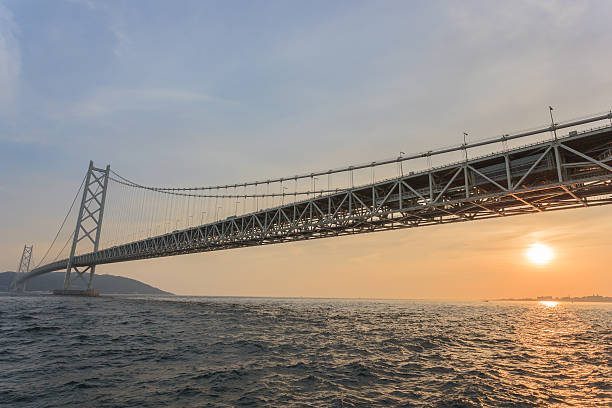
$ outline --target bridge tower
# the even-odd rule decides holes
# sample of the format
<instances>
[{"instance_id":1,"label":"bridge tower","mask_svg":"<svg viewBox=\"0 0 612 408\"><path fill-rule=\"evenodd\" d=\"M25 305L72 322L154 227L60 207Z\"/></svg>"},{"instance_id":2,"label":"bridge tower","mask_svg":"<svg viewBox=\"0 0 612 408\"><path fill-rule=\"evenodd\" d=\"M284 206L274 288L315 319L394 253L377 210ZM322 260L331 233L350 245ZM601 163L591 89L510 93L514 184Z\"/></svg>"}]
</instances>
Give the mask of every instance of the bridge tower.
<instances>
[{"instance_id":1,"label":"bridge tower","mask_svg":"<svg viewBox=\"0 0 612 408\"><path fill-rule=\"evenodd\" d=\"M105 169L95 167L93 161L90 161L84 186L82 199L77 219L70 255L68 261L64 283L64 290L68 290L74 281L79 278L85 283L88 291L93 291L93 278L95 270L95 265L74 265L74 259L79 243L85 239L84 245L92 245L89 249L94 252L98 250L105 204L110 168L108 164Z\"/></svg>"},{"instance_id":2,"label":"bridge tower","mask_svg":"<svg viewBox=\"0 0 612 408\"><path fill-rule=\"evenodd\" d=\"M11 284L11 289L20 292L24 292L26 287L26 282L19 284L16 283L19 277L29 272L30 266L33 250L33 245L28 246L27 243L24 247L17 271L15 275Z\"/></svg>"}]
</instances>

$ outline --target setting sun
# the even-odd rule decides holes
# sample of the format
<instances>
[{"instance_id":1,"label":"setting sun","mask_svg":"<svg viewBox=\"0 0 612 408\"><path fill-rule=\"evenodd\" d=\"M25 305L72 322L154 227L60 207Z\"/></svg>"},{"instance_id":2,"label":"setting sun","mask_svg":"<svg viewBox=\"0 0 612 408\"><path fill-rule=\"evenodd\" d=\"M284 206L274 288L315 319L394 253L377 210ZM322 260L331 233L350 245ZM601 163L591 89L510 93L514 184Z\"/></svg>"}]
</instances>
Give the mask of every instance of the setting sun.
<instances>
[{"instance_id":1,"label":"setting sun","mask_svg":"<svg viewBox=\"0 0 612 408\"><path fill-rule=\"evenodd\" d=\"M529 247L526 253L527 256L530 261L536 264L541 265L549 263L553 257L553 251L549 246L538 243L535 243Z\"/></svg>"}]
</instances>

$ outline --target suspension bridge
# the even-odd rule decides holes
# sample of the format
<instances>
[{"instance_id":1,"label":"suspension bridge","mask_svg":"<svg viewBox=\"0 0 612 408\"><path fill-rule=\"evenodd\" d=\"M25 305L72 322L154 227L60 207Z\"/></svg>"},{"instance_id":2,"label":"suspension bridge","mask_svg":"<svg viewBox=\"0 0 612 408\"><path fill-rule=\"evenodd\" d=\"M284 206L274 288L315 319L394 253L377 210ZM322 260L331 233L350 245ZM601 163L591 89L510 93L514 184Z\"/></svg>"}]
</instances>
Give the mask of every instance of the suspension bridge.
<instances>
[{"instance_id":1,"label":"suspension bridge","mask_svg":"<svg viewBox=\"0 0 612 408\"><path fill-rule=\"evenodd\" d=\"M27 280L39 275L58 270L66 271L63 290L68 291L79 279L91 293L96 265L177 255L432 225L612 204L612 112L555 124L551 110L551 125L523 132L467 143L412 155L401 154L390 159L286 177L233 184L196 187L166 187L137 183L107 167L97 167L91 162L79 189L48 250L30 271L32 247L26 245L13 286L22 289Z\"/></svg>"}]
</instances>

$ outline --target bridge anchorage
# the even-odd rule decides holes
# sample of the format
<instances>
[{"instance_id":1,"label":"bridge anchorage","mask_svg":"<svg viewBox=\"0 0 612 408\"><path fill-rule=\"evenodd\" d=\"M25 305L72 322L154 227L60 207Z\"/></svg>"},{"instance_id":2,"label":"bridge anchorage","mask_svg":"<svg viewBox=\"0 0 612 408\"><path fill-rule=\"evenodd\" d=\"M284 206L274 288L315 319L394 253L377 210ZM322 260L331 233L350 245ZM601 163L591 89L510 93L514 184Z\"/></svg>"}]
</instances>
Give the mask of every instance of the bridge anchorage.
<instances>
[{"instance_id":1,"label":"bridge anchorage","mask_svg":"<svg viewBox=\"0 0 612 408\"><path fill-rule=\"evenodd\" d=\"M33 270L19 276L16 283L20 284L33 277L53 271L66 270L65 289L55 292L63 294L94 294L93 279L96 265L178 255L398 229L612 204L612 112L569 122L556 123L534 130L427 152L342 168L274 179L227 185L176 188L143 185L132 181L111 170L95 168L90 161L74 231L53 261L45 263L46 255ZM84 292L74 292L71 286L75 281L86 284ZM484 148L489 149L480 156L472 157L467 153ZM442 165L432 166L432 157L442 161ZM56 238L72 211L72 205ZM106 231L101 235L103 215ZM71 241L70 252L63 251ZM559 134L565 128L569 133Z\"/></svg>"}]
</instances>

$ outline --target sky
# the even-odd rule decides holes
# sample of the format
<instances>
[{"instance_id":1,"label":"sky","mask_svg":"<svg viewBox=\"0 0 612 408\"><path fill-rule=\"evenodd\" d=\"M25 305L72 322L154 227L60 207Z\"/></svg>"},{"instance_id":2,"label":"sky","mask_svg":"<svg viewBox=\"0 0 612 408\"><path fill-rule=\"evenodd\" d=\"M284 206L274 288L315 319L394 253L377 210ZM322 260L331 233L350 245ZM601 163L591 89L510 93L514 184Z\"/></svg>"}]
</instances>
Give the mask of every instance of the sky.
<instances>
[{"instance_id":1,"label":"sky","mask_svg":"<svg viewBox=\"0 0 612 408\"><path fill-rule=\"evenodd\" d=\"M554 106L557 117L565 120L612 109L611 1L520 0L509 2L471 1L192 1L0 0L0 270L15 270L24 242L35 244L34 256L48 246L91 160L148 185L214 185L283 176L363 162L460 143L464 130L477 139L547 124L549 104ZM128 276L178 294L206 295L470 299L548 295L612 294L608 250L612 244L612 208L603 207L559 212L176 257L101 266L96 272ZM549 265L539 266L527 262L524 252L535 241L552 246L556 256Z\"/></svg>"}]
</instances>

